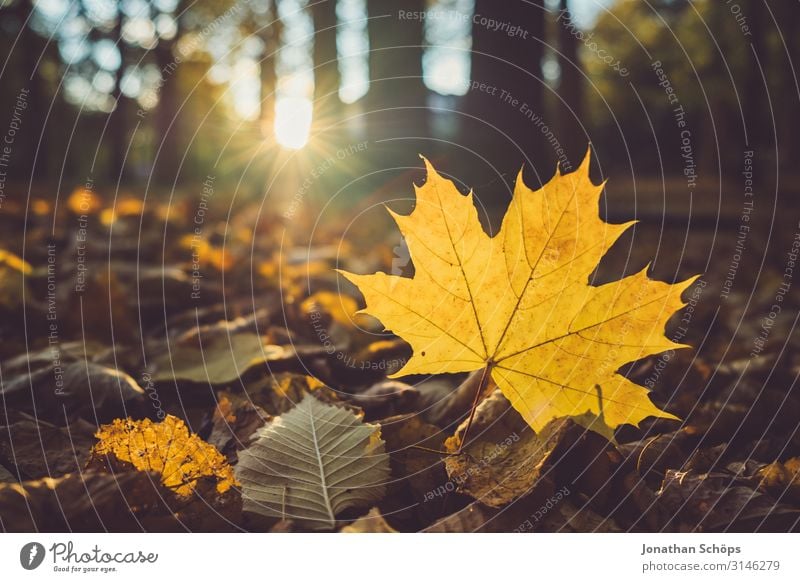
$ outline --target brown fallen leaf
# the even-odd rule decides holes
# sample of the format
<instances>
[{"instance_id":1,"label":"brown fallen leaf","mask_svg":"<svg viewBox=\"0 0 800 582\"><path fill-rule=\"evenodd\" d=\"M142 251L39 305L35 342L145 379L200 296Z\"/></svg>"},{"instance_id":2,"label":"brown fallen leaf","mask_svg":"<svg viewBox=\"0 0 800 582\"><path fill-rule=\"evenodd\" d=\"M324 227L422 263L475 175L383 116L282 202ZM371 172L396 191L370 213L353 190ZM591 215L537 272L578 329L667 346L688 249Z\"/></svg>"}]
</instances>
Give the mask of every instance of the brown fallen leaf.
<instances>
[{"instance_id":1,"label":"brown fallen leaf","mask_svg":"<svg viewBox=\"0 0 800 582\"><path fill-rule=\"evenodd\" d=\"M211 432L206 440L220 451L227 459L229 463L234 464L238 456L237 452L249 446L252 437L256 431L273 418L260 407L252 403L249 398L226 391L218 393L218 401L211 420Z\"/></svg>"},{"instance_id":2,"label":"brown fallen leaf","mask_svg":"<svg viewBox=\"0 0 800 582\"><path fill-rule=\"evenodd\" d=\"M537 487L545 497L553 493L555 484L548 460L553 447L558 444L559 432L551 443L539 438L528 428L519 414L514 412L507 400L500 391L496 391L478 405L470 431L469 440L460 455L449 456L444 459L449 478L460 491L491 507L501 507L530 492ZM452 452L458 451L467 424L466 420L445 443L445 450Z\"/></svg>"},{"instance_id":3,"label":"brown fallen leaf","mask_svg":"<svg viewBox=\"0 0 800 582\"><path fill-rule=\"evenodd\" d=\"M668 470L661 488L657 494L658 500L672 513L674 522L690 531L741 531L780 532L793 531L800 523L800 511L779 503L771 497L751 487L748 482L726 473L712 473L700 474Z\"/></svg>"},{"instance_id":4,"label":"brown fallen leaf","mask_svg":"<svg viewBox=\"0 0 800 582\"><path fill-rule=\"evenodd\" d=\"M616 522L595 512L588 507L573 503L569 499L565 499L545 513L536 531L567 533L610 533L622 531Z\"/></svg>"},{"instance_id":5,"label":"brown fallen leaf","mask_svg":"<svg viewBox=\"0 0 800 582\"><path fill-rule=\"evenodd\" d=\"M397 371L407 362L411 352L408 344L398 339L387 339L372 342L353 353L338 352L336 358L330 358L336 370L337 376L341 377L346 381L356 381L360 383L376 382ZM368 317L359 313L359 318ZM380 328L374 333L380 333Z\"/></svg>"},{"instance_id":6,"label":"brown fallen leaf","mask_svg":"<svg viewBox=\"0 0 800 582\"><path fill-rule=\"evenodd\" d=\"M541 508L546 502L547 496L538 495L538 491L533 494L520 499L503 508L495 508L484 505L479 501L475 501L463 508L437 521L423 530L427 533L509 533L521 531L525 524L525 520Z\"/></svg>"},{"instance_id":7,"label":"brown fallen leaf","mask_svg":"<svg viewBox=\"0 0 800 582\"><path fill-rule=\"evenodd\" d=\"M760 479L760 488L765 491L769 492L775 498L792 502L796 504L800 504L800 457L795 457L783 463L776 461L762 468L757 472Z\"/></svg>"},{"instance_id":8,"label":"brown fallen leaf","mask_svg":"<svg viewBox=\"0 0 800 582\"><path fill-rule=\"evenodd\" d=\"M419 404L420 392L414 387L399 381L385 380L369 387L365 390L349 397L349 401L364 410L365 420L372 421L413 412L419 410Z\"/></svg>"},{"instance_id":9,"label":"brown fallen leaf","mask_svg":"<svg viewBox=\"0 0 800 582\"><path fill-rule=\"evenodd\" d=\"M76 362L52 368L52 360L50 365L36 370L29 374L18 376L0 385L0 392L6 407L19 409L32 414L36 417L60 426L78 418L82 418L94 423L107 422L126 413L137 415L145 404L145 392L132 377L124 372L93 363Z\"/></svg>"},{"instance_id":10,"label":"brown fallen leaf","mask_svg":"<svg viewBox=\"0 0 800 582\"><path fill-rule=\"evenodd\" d=\"M765 466L766 464L754 459L746 459L738 461L733 461L725 465L725 470L738 479L751 485L755 486L758 482L758 474Z\"/></svg>"},{"instance_id":11,"label":"brown fallen leaf","mask_svg":"<svg viewBox=\"0 0 800 582\"><path fill-rule=\"evenodd\" d=\"M92 436L97 427L81 419L64 427L59 427L23 413L10 413L6 422L0 421L0 463L10 467L16 467L24 480L60 476L64 474L79 471L85 463L91 447L96 439Z\"/></svg>"},{"instance_id":12,"label":"brown fallen leaf","mask_svg":"<svg viewBox=\"0 0 800 582\"><path fill-rule=\"evenodd\" d=\"M671 515L664 505L659 502L655 493L638 472L632 471L617 476L609 505L612 511L610 516L626 531L639 531L644 532L669 531L675 527L667 528Z\"/></svg>"},{"instance_id":13,"label":"brown fallen leaf","mask_svg":"<svg viewBox=\"0 0 800 582\"><path fill-rule=\"evenodd\" d=\"M254 404L260 407L272 416L278 416L291 410L308 395L312 394L320 401L332 404L342 404L339 394L319 380L311 376L286 372L281 372L262 376L256 380L247 384L246 389L246 396Z\"/></svg>"},{"instance_id":14,"label":"brown fallen leaf","mask_svg":"<svg viewBox=\"0 0 800 582\"><path fill-rule=\"evenodd\" d=\"M248 371L259 366L266 368L267 362L271 365L286 365L298 360L298 353L295 347L268 344L260 335L252 333L237 333L229 336L214 336L206 343L195 337L186 344L159 346L158 355L153 362L157 370L152 377L157 382L167 382L184 381L200 384L210 384L216 386L235 383Z\"/></svg>"},{"instance_id":15,"label":"brown fallen leaf","mask_svg":"<svg viewBox=\"0 0 800 582\"><path fill-rule=\"evenodd\" d=\"M2 465L0 465L0 483L15 483L18 481L17 478Z\"/></svg>"},{"instance_id":16,"label":"brown fallen leaf","mask_svg":"<svg viewBox=\"0 0 800 582\"><path fill-rule=\"evenodd\" d=\"M540 434L534 434L500 391L496 391L478 406L470 431L469 441L459 454L446 457L445 462L450 480L457 484L458 490L491 507L501 507L534 491L540 496L549 497L557 487L567 484L576 489L585 490L596 498L610 479L611 463L604 450L609 446L608 441L592 431L588 431L569 419L557 419L547 424ZM444 444L449 452L457 452L468 420ZM604 500L602 496L595 502L601 505Z\"/></svg>"},{"instance_id":17,"label":"brown fallen leaf","mask_svg":"<svg viewBox=\"0 0 800 582\"><path fill-rule=\"evenodd\" d=\"M129 305L128 298L136 295L132 291L132 287L121 282L118 269L108 269L106 263L105 268L89 269L89 274L81 283L76 279L75 286L59 287L59 300L64 304L62 326L74 337L84 337L108 344L135 341L139 327L135 324L134 313L138 306ZM72 291L76 287L82 290L78 293Z\"/></svg>"},{"instance_id":18,"label":"brown fallen leaf","mask_svg":"<svg viewBox=\"0 0 800 582\"><path fill-rule=\"evenodd\" d=\"M641 440L619 445L618 449L622 455L627 467L634 469L650 483L657 487L663 479L664 472L668 469L681 469L687 460L686 450L692 450L693 446L692 440L686 431L681 430L670 433L657 435Z\"/></svg>"},{"instance_id":19,"label":"brown fallen leaf","mask_svg":"<svg viewBox=\"0 0 800 582\"><path fill-rule=\"evenodd\" d=\"M62 364L68 364L87 361L94 363L113 360L114 354L113 348L100 342L78 340L61 342L58 346L60 359ZM37 350L29 349L2 362L4 377L11 378L25 374L43 367L52 366L53 362L53 351L51 347Z\"/></svg>"},{"instance_id":20,"label":"brown fallen leaf","mask_svg":"<svg viewBox=\"0 0 800 582\"><path fill-rule=\"evenodd\" d=\"M136 472L114 475L89 471L82 474L73 473L57 478L48 478L11 484L0 484L0 529L7 532L126 531L143 531L148 517L159 517L158 526L166 526L171 515L164 506L160 497L157 477L143 472ZM173 531L180 529L180 523L176 517L171 517L172 525L166 529Z\"/></svg>"},{"instance_id":21,"label":"brown fallen leaf","mask_svg":"<svg viewBox=\"0 0 800 582\"><path fill-rule=\"evenodd\" d=\"M470 412L482 375L482 370L476 370L465 377L456 387L446 378L434 378L424 382L417 386L421 394L420 408L426 421L444 428L456 423L465 418ZM487 396L495 390L496 386L491 378L488 378L482 396Z\"/></svg>"},{"instance_id":22,"label":"brown fallen leaf","mask_svg":"<svg viewBox=\"0 0 800 582\"><path fill-rule=\"evenodd\" d=\"M709 472L716 466L721 463L724 456L728 451L728 443L724 443L711 447L700 448L694 451L682 468L684 470L691 470L697 473L705 473Z\"/></svg>"},{"instance_id":23,"label":"brown fallen leaf","mask_svg":"<svg viewBox=\"0 0 800 582\"><path fill-rule=\"evenodd\" d=\"M112 474L93 471L70 473L58 478L47 478L10 484L0 484L0 530L27 532L129 532L150 531L183 532L187 531L224 532L237 530L236 524L241 521L241 498L237 495L226 496L213 506L203 499L197 497L186 499L161 486L157 475L146 472L132 472Z\"/></svg>"},{"instance_id":24,"label":"brown fallen leaf","mask_svg":"<svg viewBox=\"0 0 800 582\"><path fill-rule=\"evenodd\" d=\"M447 475L440 455L429 452L443 450L445 435L439 428L424 422L418 414L405 414L384 419L380 422L382 438L386 441L386 449L390 456L391 473L394 477L387 485L387 494L378 507L394 528L403 531L418 531L420 523L426 525L442 517L447 510L452 511L464 506L470 499L448 490L442 485L447 483ZM414 447L424 447L430 450L421 450Z\"/></svg>"},{"instance_id":25,"label":"brown fallen leaf","mask_svg":"<svg viewBox=\"0 0 800 582\"><path fill-rule=\"evenodd\" d=\"M464 508L444 518L425 528L424 533L460 533L471 532L512 531L514 526L510 523L506 525L507 529L503 529L498 524L497 516L502 514L499 509L492 508L475 501Z\"/></svg>"},{"instance_id":26,"label":"brown fallen leaf","mask_svg":"<svg viewBox=\"0 0 800 582\"><path fill-rule=\"evenodd\" d=\"M200 299L191 299L195 292L191 270L176 266L149 265L141 266L135 264L129 265L117 263L116 268L120 273L120 279L126 282L130 287L138 290L138 294L134 295L138 301L137 307L145 312L156 311L161 314L169 314L178 313L185 310L188 302L197 303L203 305L220 301L225 297L222 287L218 282L210 278L204 279Z\"/></svg>"}]
</instances>

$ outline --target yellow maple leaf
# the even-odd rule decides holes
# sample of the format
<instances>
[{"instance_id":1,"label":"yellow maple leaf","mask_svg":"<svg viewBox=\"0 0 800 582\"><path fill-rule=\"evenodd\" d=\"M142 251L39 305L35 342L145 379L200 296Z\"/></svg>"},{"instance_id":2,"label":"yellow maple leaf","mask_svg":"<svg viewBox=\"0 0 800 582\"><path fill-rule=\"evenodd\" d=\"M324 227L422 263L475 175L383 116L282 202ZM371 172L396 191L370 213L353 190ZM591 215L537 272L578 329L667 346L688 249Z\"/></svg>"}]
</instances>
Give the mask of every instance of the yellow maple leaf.
<instances>
[{"instance_id":1,"label":"yellow maple leaf","mask_svg":"<svg viewBox=\"0 0 800 582\"><path fill-rule=\"evenodd\" d=\"M490 237L481 227L471 192L465 197L425 159L428 175L424 185L416 188L416 206L408 216L391 213L406 240L415 269L413 279L378 273L367 275L341 273L359 288L366 300L366 311L413 347L413 356L395 376L465 372L485 368L518 412L537 433L553 418L568 416L605 436L622 423L637 424L647 416L676 418L654 406L645 390L616 372L623 364L681 346L664 337L665 322L684 304L679 297L695 278L674 285L649 279L645 270L618 281L593 287L589 279L603 255L633 222L612 225L599 218L599 197L604 186L591 183L588 156L573 174L557 174L539 190L530 190L519 175L512 200L497 236Z\"/></svg>"},{"instance_id":2,"label":"yellow maple leaf","mask_svg":"<svg viewBox=\"0 0 800 582\"><path fill-rule=\"evenodd\" d=\"M100 440L92 449L92 457L97 459L111 454L119 461L133 465L138 470L160 473L162 484L183 496L191 495L199 479L209 477L216 479L216 491L221 494L237 484L231 467L220 452L212 445L205 442L196 435L190 433L183 421L169 414L162 422L155 423L148 419L137 421L129 419L116 419L110 424L102 425L95 436Z\"/></svg>"}]
</instances>

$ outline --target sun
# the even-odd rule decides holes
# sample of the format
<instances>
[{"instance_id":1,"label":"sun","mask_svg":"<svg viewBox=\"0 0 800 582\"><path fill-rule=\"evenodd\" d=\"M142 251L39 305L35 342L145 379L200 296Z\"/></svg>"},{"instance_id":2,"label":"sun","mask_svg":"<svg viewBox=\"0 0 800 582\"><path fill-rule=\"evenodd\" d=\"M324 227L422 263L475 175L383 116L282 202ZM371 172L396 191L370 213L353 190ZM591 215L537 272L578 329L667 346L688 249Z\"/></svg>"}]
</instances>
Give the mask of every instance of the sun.
<instances>
[{"instance_id":1,"label":"sun","mask_svg":"<svg viewBox=\"0 0 800 582\"><path fill-rule=\"evenodd\" d=\"M277 100L275 106L275 121L274 128L276 141L285 148L296 150L303 148L308 142L312 119L312 104L309 99L300 97L284 97Z\"/></svg>"}]
</instances>

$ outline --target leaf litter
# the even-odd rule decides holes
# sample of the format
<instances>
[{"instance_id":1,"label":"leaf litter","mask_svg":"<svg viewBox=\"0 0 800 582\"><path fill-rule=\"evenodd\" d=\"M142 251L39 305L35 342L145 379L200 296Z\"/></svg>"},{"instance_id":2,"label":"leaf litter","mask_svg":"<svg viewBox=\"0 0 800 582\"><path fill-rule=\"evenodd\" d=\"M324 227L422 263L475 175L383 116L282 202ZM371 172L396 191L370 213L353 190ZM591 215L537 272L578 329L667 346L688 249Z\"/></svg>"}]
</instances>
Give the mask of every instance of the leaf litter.
<instances>
[{"instance_id":1,"label":"leaf litter","mask_svg":"<svg viewBox=\"0 0 800 582\"><path fill-rule=\"evenodd\" d=\"M59 284L57 362L48 339L47 248L40 228L4 233L5 249L0 252L0 387L5 409L0 421L0 529L7 531L447 531L795 531L799 522L797 413L800 400L791 380L800 363L800 345L792 340L782 352L769 344L753 359L748 345L723 346L703 339L703 326L759 331L758 319L740 320L746 299L734 294L714 319L714 306L697 298L724 273L692 278L702 267L688 262L678 283L657 282L647 270L606 278L603 265L614 263L612 244L631 224L607 224L597 213L602 187L589 180L588 158L576 173L557 175L537 191L520 180L498 235L490 238L477 219L473 196L465 196L430 166L411 215L393 213L411 256L400 277L393 268L395 235L378 228L356 230L352 240L342 239L339 224L329 224L311 240L280 222L245 204L231 222L232 237L202 246L202 293L194 299L190 236L192 204L181 200L168 212L140 202L114 212L99 194L86 260L91 276L80 295ZM59 280L73 280L78 259L65 250L55 268ZM688 301L697 325L677 335L674 315ZM56 220L55 240L69 249L71 214ZM326 419L331 429L315 441L308 438L311 418ZM791 337L786 317L775 321L774 337ZM162 235L136 237L143 217ZM226 225L226 209L208 210L207 220ZM116 248L134 248L138 253L109 254L111 224ZM24 295L30 339L21 331ZM24 261L17 252L22 235L28 237ZM769 308L770 296L762 293L755 308Z\"/></svg>"}]
</instances>

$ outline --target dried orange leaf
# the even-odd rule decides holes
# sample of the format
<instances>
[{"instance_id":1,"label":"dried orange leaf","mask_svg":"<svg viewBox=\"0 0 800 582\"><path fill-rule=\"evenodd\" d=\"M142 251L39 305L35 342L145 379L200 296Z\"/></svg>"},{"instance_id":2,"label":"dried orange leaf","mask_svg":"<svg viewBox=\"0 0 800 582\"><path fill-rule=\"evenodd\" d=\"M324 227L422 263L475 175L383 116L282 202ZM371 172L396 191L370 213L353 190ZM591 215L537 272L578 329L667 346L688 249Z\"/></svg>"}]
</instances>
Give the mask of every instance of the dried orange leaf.
<instances>
[{"instance_id":1,"label":"dried orange leaf","mask_svg":"<svg viewBox=\"0 0 800 582\"><path fill-rule=\"evenodd\" d=\"M138 470L155 472L161 475L162 484L182 496L190 495L199 481L204 478L215 479L217 493L223 494L236 484L232 468L217 449L190 432L182 420L170 415L161 422L155 423L148 419L137 421L129 419L116 419L110 424L102 425L95 436L100 440L91 450L94 459L112 455L116 460L133 465Z\"/></svg>"}]
</instances>

